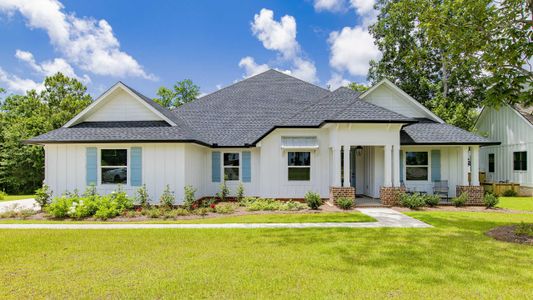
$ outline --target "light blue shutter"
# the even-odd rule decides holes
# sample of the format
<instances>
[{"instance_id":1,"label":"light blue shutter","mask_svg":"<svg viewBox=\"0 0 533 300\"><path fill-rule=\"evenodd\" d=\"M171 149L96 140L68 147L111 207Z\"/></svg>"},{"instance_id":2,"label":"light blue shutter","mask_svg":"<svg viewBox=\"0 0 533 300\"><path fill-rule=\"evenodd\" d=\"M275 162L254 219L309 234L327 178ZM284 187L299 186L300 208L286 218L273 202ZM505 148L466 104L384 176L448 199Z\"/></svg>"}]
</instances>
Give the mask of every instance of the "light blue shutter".
<instances>
[{"instance_id":1,"label":"light blue shutter","mask_svg":"<svg viewBox=\"0 0 533 300\"><path fill-rule=\"evenodd\" d=\"M221 178L221 173L220 175L221 170L220 159L220 152L214 151L216 152L212 152L212 182L220 182Z\"/></svg>"},{"instance_id":2,"label":"light blue shutter","mask_svg":"<svg viewBox=\"0 0 533 300\"><path fill-rule=\"evenodd\" d=\"M400 181L403 181L404 179L404 170L403 172L404 168L403 152L404 151L400 150L400 170L399 168L400 174Z\"/></svg>"},{"instance_id":3,"label":"light blue shutter","mask_svg":"<svg viewBox=\"0 0 533 300\"><path fill-rule=\"evenodd\" d=\"M437 181L441 180L441 167L440 154L440 150L432 150L431 153L431 180L433 181Z\"/></svg>"},{"instance_id":4,"label":"light blue shutter","mask_svg":"<svg viewBox=\"0 0 533 300\"><path fill-rule=\"evenodd\" d=\"M251 152L249 151L243 151L242 154L242 181L245 182L251 182Z\"/></svg>"},{"instance_id":5,"label":"light blue shutter","mask_svg":"<svg viewBox=\"0 0 533 300\"><path fill-rule=\"evenodd\" d=\"M98 184L97 183L97 148L95 147L87 147L86 150L86 182L87 186L94 185Z\"/></svg>"},{"instance_id":6,"label":"light blue shutter","mask_svg":"<svg viewBox=\"0 0 533 300\"><path fill-rule=\"evenodd\" d=\"M141 186L142 184L142 148L140 147L132 147L130 156L131 154L130 170L131 186Z\"/></svg>"}]
</instances>

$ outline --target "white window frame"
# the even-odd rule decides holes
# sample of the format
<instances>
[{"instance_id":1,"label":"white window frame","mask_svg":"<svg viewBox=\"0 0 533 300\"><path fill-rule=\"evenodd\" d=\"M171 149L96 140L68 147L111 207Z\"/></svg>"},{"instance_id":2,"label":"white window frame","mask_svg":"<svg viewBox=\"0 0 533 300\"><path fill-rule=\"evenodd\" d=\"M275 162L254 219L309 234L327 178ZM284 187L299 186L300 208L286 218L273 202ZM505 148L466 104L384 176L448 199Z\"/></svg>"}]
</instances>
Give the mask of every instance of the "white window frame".
<instances>
[{"instance_id":1,"label":"white window frame","mask_svg":"<svg viewBox=\"0 0 533 300\"><path fill-rule=\"evenodd\" d=\"M221 171L222 181L235 182L241 181L242 171L242 155L241 151L225 151L220 154L222 154L221 161ZM239 162L238 168L239 170L238 179L230 180L232 179L225 180L225 169L228 168L235 168L238 166L225 166L224 163L224 154L238 154Z\"/></svg>"},{"instance_id":2,"label":"white window frame","mask_svg":"<svg viewBox=\"0 0 533 300\"><path fill-rule=\"evenodd\" d=\"M108 186L113 185L117 185L119 184L111 183L103 183L102 180L103 180L102 175L102 168L126 168L127 176L126 180L126 184L123 184L126 186L130 184L130 152L128 148L120 147L105 147L103 148L98 148L98 175L98 182L102 185ZM101 162L102 156L102 150L126 150L126 166L102 166Z\"/></svg>"},{"instance_id":3,"label":"white window frame","mask_svg":"<svg viewBox=\"0 0 533 300\"><path fill-rule=\"evenodd\" d=\"M286 161L287 173L287 178L286 176L287 181L291 183L298 182L310 182L312 178L312 166L313 160L312 153L311 151L299 150L295 150L291 151L287 151ZM293 166L289 165L289 154L291 153L309 153L309 156L310 162L308 166ZM308 168L309 170L309 179L307 180L290 180L289 177L289 169L291 168Z\"/></svg>"},{"instance_id":4,"label":"white window frame","mask_svg":"<svg viewBox=\"0 0 533 300\"><path fill-rule=\"evenodd\" d=\"M430 152L432 151L424 150L420 150L414 149L412 150L405 150L405 154L403 159L404 161L404 177L406 182L417 183L426 183L431 181L431 157ZM427 153L428 160L427 165L408 165L407 162L407 154L410 152L423 152ZM413 180L407 179L407 168L409 168L410 167L427 167L427 179L425 180Z\"/></svg>"}]
</instances>

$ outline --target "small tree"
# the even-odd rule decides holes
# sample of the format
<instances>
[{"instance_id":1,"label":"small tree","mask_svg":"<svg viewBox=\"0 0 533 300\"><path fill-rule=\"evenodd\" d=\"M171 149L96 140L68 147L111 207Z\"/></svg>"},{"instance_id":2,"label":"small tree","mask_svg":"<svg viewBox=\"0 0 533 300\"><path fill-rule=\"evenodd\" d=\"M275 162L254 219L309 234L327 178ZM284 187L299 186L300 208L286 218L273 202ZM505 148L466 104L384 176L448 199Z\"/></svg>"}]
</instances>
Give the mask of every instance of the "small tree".
<instances>
[{"instance_id":1,"label":"small tree","mask_svg":"<svg viewBox=\"0 0 533 300\"><path fill-rule=\"evenodd\" d=\"M175 197L174 192L170 191L169 185L167 184L163 193L160 197L160 206L164 208L171 209L173 208L175 200Z\"/></svg>"},{"instance_id":2,"label":"small tree","mask_svg":"<svg viewBox=\"0 0 533 300\"><path fill-rule=\"evenodd\" d=\"M217 194L217 195L221 202L227 201L226 200L227 198L230 192L230 191L226 183L227 178L225 177L223 181L220 185L219 187L219 191Z\"/></svg>"},{"instance_id":3,"label":"small tree","mask_svg":"<svg viewBox=\"0 0 533 300\"><path fill-rule=\"evenodd\" d=\"M184 202L184 207L188 210L192 210L193 208L193 206L196 200L195 194L196 190L196 189L192 187L194 186L188 185L184 187L184 193L185 197Z\"/></svg>"},{"instance_id":4,"label":"small tree","mask_svg":"<svg viewBox=\"0 0 533 300\"><path fill-rule=\"evenodd\" d=\"M244 185L241 183L240 183L237 188L236 193L236 200L239 202L241 202L244 197Z\"/></svg>"},{"instance_id":5,"label":"small tree","mask_svg":"<svg viewBox=\"0 0 533 300\"><path fill-rule=\"evenodd\" d=\"M140 206L144 208L148 208L150 204L150 199L145 184L143 184L137 191L136 196L136 200L139 204Z\"/></svg>"},{"instance_id":6,"label":"small tree","mask_svg":"<svg viewBox=\"0 0 533 300\"><path fill-rule=\"evenodd\" d=\"M50 204L52 195L52 193L49 188L45 183L41 188L37 189L35 193L35 201L40 205L41 209L43 209Z\"/></svg>"}]
</instances>

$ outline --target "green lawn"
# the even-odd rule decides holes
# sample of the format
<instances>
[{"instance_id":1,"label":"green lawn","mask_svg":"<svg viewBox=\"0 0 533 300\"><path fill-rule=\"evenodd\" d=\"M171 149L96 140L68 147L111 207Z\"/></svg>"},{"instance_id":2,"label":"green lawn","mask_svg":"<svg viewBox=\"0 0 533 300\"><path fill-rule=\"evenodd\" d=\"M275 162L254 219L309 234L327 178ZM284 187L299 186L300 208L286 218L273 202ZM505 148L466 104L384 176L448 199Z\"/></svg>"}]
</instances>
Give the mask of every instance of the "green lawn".
<instances>
[{"instance_id":1,"label":"green lawn","mask_svg":"<svg viewBox=\"0 0 533 300\"><path fill-rule=\"evenodd\" d=\"M34 195L7 195L9 196L5 196L4 199L0 200L0 202L5 201L19 200L24 199L34 198L36 196Z\"/></svg>"},{"instance_id":2,"label":"green lawn","mask_svg":"<svg viewBox=\"0 0 533 300\"><path fill-rule=\"evenodd\" d=\"M423 229L379 228L353 229L219 229L93 230L0 230L0 298L260 298L310 299L325 298L434 298L438 299L465 298L503 299L531 297L533 286L533 247L496 241L484 235L485 231L495 226L522 222L533 222L533 214L476 213L456 212L421 212L408 213L436 227Z\"/></svg>"},{"instance_id":3,"label":"green lawn","mask_svg":"<svg viewBox=\"0 0 533 300\"><path fill-rule=\"evenodd\" d=\"M330 213L309 213L287 214L264 214L233 216L229 216L210 218L202 218L187 220L161 220L157 219L145 221L131 222L127 223L161 223L184 224L193 224L204 223L211 224L234 223L310 223L333 222L375 222L375 219L359 212L352 212ZM87 223L125 223L123 222L114 222L111 220L106 222L90 221L86 221L60 220L56 221L52 220L0 220L0 224L5 223L70 223L74 224Z\"/></svg>"},{"instance_id":4,"label":"green lawn","mask_svg":"<svg viewBox=\"0 0 533 300\"><path fill-rule=\"evenodd\" d=\"M498 207L511 209L516 210L533 211L533 197L500 197Z\"/></svg>"}]
</instances>

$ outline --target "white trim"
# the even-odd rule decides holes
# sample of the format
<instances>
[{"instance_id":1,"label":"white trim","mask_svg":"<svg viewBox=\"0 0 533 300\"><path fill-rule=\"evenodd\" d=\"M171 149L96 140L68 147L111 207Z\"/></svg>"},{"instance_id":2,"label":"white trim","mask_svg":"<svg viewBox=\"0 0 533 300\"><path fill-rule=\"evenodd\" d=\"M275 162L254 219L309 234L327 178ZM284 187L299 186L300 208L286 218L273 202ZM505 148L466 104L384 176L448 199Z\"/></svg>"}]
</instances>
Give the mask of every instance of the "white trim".
<instances>
[{"instance_id":1,"label":"white trim","mask_svg":"<svg viewBox=\"0 0 533 300\"><path fill-rule=\"evenodd\" d=\"M404 174L403 179L404 177L404 182L415 183L429 183L432 181L431 178L431 150L405 150L404 148L403 162L404 168L403 172ZM426 165L407 165L407 153L410 153L408 152L412 152L414 153L419 152L423 152L427 153L428 160L428 164ZM407 179L407 168L410 167L427 167L427 179L425 180L411 180Z\"/></svg>"},{"instance_id":2,"label":"white trim","mask_svg":"<svg viewBox=\"0 0 533 300\"><path fill-rule=\"evenodd\" d=\"M128 94L141 103L152 112L164 120L172 126L176 126L176 124L154 108L134 93L125 85L121 82L118 82L103 94L100 96L93 102L64 125L63 127L70 127L77 124L80 119L85 115L94 110L97 105L105 99L112 93L119 88L127 92Z\"/></svg>"},{"instance_id":3,"label":"white trim","mask_svg":"<svg viewBox=\"0 0 533 300\"><path fill-rule=\"evenodd\" d=\"M130 148L118 147L97 147L97 161L98 171L97 178L98 184L95 186L103 186L118 185L120 184L110 183L103 183L102 181L103 179L101 175L102 175L102 168L126 168L126 182L123 186L129 186L131 181L130 176L130 152L131 154ZM101 155L102 150L126 150L126 166L102 166L101 163L102 160Z\"/></svg>"},{"instance_id":4,"label":"white trim","mask_svg":"<svg viewBox=\"0 0 533 300\"><path fill-rule=\"evenodd\" d=\"M312 164L313 160L312 153L311 151L300 150L296 150L294 151L287 151L287 155L286 164L287 175L286 179L288 183L297 183L299 182L304 183L311 182L312 180ZM309 153L309 161L310 159L309 165L301 166L291 166L289 165L288 156L290 152L299 153ZM289 169L291 168L302 168L300 169L308 168L309 170L309 179L307 180L290 180L289 177Z\"/></svg>"},{"instance_id":5,"label":"white trim","mask_svg":"<svg viewBox=\"0 0 533 300\"><path fill-rule=\"evenodd\" d=\"M359 98L362 99L371 93L380 86L384 84L386 84L401 95L405 97L406 99L414 104L420 109L431 116L434 120L440 123L445 123L444 121L428 109L423 105L417 101L408 94L387 79L384 79L360 95Z\"/></svg>"},{"instance_id":6,"label":"white trim","mask_svg":"<svg viewBox=\"0 0 533 300\"><path fill-rule=\"evenodd\" d=\"M242 151L234 151L228 150L230 151L221 151L221 177L222 175L221 181L232 182L238 182L242 181ZM224 163L224 154L238 154L238 158L239 164L238 166L230 166L231 165L225 166ZM224 172L226 168L235 168L238 167L239 170L238 179L234 180L229 179L225 181L225 172Z\"/></svg>"}]
</instances>

